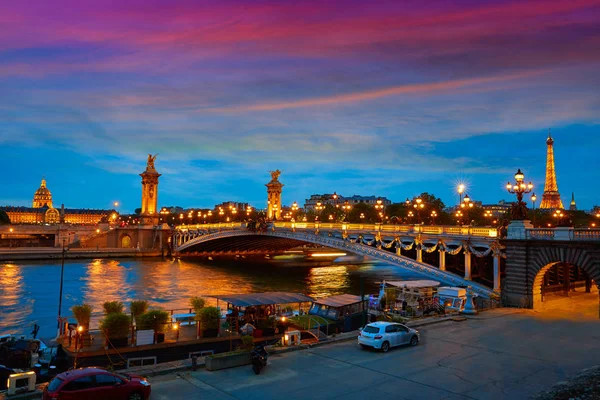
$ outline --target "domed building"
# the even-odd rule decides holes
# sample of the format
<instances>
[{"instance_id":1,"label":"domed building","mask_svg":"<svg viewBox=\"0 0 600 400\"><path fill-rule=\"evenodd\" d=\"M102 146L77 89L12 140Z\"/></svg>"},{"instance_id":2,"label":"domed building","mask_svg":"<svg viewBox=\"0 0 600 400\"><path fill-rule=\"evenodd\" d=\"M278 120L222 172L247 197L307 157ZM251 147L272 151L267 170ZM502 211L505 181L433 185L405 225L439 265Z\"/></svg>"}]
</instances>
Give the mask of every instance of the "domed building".
<instances>
[{"instance_id":1,"label":"domed building","mask_svg":"<svg viewBox=\"0 0 600 400\"><path fill-rule=\"evenodd\" d=\"M33 199L32 207L12 206L8 206L0 207L0 210L6 212L12 224L38 224L42 223L49 224L67 223L72 224L87 224L91 225L96 224L104 217L108 216L116 212L112 210L76 209L67 209L61 206L60 210L53 207L52 195L50 191L47 187L45 178L43 178L40 186L35 193Z\"/></svg>"},{"instance_id":2,"label":"domed building","mask_svg":"<svg viewBox=\"0 0 600 400\"><path fill-rule=\"evenodd\" d=\"M36 191L34 195L32 208L42 208L45 206L49 208L53 208L52 205L52 196L50 190L46 186L46 182L45 178L42 178L41 185Z\"/></svg>"}]
</instances>

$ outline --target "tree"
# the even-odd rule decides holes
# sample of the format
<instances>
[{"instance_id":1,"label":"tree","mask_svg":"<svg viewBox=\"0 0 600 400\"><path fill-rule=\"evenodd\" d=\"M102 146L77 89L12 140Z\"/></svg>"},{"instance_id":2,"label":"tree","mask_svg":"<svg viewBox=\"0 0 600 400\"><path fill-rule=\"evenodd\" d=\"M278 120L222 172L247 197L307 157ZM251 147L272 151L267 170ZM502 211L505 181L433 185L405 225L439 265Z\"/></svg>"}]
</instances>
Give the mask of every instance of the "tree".
<instances>
[{"instance_id":1,"label":"tree","mask_svg":"<svg viewBox=\"0 0 600 400\"><path fill-rule=\"evenodd\" d=\"M123 313L124 306L122 302L118 301L108 301L104 303L103 302L103 307L105 315L108 315L114 313Z\"/></svg>"},{"instance_id":2,"label":"tree","mask_svg":"<svg viewBox=\"0 0 600 400\"><path fill-rule=\"evenodd\" d=\"M0 211L0 225L10 225L11 223L10 219L8 215L5 211L1 210Z\"/></svg>"},{"instance_id":3,"label":"tree","mask_svg":"<svg viewBox=\"0 0 600 400\"><path fill-rule=\"evenodd\" d=\"M355 223L359 223L363 222L366 223L370 223L375 222L379 220L377 214L376 210L371 205L364 203L359 203L352 206L347 218L349 222ZM364 218L360 218L361 214L364 215Z\"/></svg>"}]
</instances>

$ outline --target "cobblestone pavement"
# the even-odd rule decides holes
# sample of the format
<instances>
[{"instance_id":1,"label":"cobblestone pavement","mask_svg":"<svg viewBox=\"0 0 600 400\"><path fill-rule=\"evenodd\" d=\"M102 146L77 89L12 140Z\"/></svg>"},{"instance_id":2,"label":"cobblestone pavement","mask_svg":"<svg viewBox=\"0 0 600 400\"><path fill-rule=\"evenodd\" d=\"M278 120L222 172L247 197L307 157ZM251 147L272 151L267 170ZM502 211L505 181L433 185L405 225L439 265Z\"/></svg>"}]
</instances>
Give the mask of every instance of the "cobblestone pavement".
<instances>
[{"instance_id":1,"label":"cobblestone pavement","mask_svg":"<svg viewBox=\"0 0 600 400\"><path fill-rule=\"evenodd\" d=\"M582 369L598 364L597 356L600 352L600 323L596 320L579 322L563 319L552 319L545 315L524 310L502 309L484 313L463 322L450 321L420 328L423 342L418 346L393 349L386 354L363 350L353 341L272 356L262 375L254 375L250 366L214 372L202 371L173 374L153 378L153 400L172 399L304 399L361 399L392 396L396 399L526 399L577 373Z\"/></svg>"}]
</instances>

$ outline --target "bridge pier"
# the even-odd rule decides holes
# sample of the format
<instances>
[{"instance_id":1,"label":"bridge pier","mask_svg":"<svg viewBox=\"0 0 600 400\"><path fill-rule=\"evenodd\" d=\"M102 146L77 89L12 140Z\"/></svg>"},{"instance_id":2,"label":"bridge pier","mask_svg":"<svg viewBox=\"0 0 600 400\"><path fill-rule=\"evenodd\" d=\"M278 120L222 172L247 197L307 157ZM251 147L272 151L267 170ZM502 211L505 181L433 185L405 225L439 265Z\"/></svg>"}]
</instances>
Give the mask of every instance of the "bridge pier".
<instances>
[{"instance_id":1,"label":"bridge pier","mask_svg":"<svg viewBox=\"0 0 600 400\"><path fill-rule=\"evenodd\" d=\"M401 246L400 242L397 242L396 245L396 255L401 256Z\"/></svg>"},{"instance_id":2,"label":"bridge pier","mask_svg":"<svg viewBox=\"0 0 600 400\"><path fill-rule=\"evenodd\" d=\"M500 292L501 281L500 270L500 254L496 254L496 251L494 251L493 262L493 290L497 292Z\"/></svg>"},{"instance_id":3,"label":"bridge pier","mask_svg":"<svg viewBox=\"0 0 600 400\"><path fill-rule=\"evenodd\" d=\"M422 251L422 246L419 244L416 249L416 261L419 262L423 262L422 259L422 255L423 249Z\"/></svg>"},{"instance_id":4,"label":"bridge pier","mask_svg":"<svg viewBox=\"0 0 600 400\"><path fill-rule=\"evenodd\" d=\"M444 249L440 248L439 251L439 269L443 271L447 270L446 269L446 252Z\"/></svg>"},{"instance_id":5,"label":"bridge pier","mask_svg":"<svg viewBox=\"0 0 600 400\"><path fill-rule=\"evenodd\" d=\"M465 270L464 279L467 280L472 280L472 274L471 257L471 253L468 248L464 248L465 266Z\"/></svg>"}]
</instances>

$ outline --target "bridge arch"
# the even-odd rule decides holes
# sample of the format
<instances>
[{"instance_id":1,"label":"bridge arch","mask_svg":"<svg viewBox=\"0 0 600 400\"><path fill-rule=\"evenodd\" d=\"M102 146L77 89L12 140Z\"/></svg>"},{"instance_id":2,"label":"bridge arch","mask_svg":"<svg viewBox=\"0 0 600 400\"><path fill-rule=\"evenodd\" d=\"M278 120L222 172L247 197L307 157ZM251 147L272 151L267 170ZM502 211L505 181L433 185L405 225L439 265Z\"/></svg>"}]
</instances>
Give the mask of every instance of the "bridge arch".
<instances>
[{"instance_id":1,"label":"bridge arch","mask_svg":"<svg viewBox=\"0 0 600 400\"><path fill-rule=\"evenodd\" d=\"M359 243L354 243L346 238L335 235L324 235L306 232L278 230L273 230L261 233L261 235L270 237L292 239L303 242L317 244L375 258L413 271L452 286L471 286L475 294L487 298L496 296L492 289L478 283L467 280L452 273L444 271L430 265L399 255L392 254L388 251ZM258 233L241 230L228 230L213 233L199 232L197 236L185 241L175 248L176 252L182 252L204 242L220 239L244 236L256 236Z\"/></svg>"},{"instance_id":2,"label":"bridge arch","mask_svg":"<svg viewBox=\"0 0 600 400\"><path fill-rule=\"evenodd\" d=\"M542 288L546 273L552 268L560 264L570 264L580 268L594 281L600 292L600 260L596 259L586 248L578 247L540 247L531 261L532 273L534 276L532 284L532 306L534 309L539 308L542 304L543 299Z\"/></svg>"}]
</instances>

